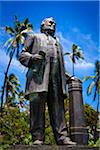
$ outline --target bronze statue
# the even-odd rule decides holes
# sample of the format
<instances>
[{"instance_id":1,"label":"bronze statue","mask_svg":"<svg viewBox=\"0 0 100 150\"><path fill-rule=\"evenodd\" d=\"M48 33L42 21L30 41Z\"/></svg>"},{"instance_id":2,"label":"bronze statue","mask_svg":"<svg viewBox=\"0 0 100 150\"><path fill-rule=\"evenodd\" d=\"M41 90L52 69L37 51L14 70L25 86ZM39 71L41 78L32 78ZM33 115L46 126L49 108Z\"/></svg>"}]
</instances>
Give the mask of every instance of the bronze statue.
<instances>
[{"instance_id":1,"label":"bronze statue","mask_svg":"<svg viewBox=\"0 0 100 150\"><path fill-rule=\"evenodd\" d=\"M47 102L49 112L50 120L56 141L58 145L75 145L76 143L71 141L69 137L68 136L66 125L64 110L64 96L66 92L65 85L66 87L66 79L65 75L64 64L62 48L58 40L55 36L55 30L56 24L53 18L51 17L52 18L47 18L41 22L41 33L31 34L30 33L25 41L24 47L19 57L19 61L25 66L29 68L26 77L27 77L26 88L26 95L27 97L30 101L30 121L31 131L33 142L33 144L43 144L44 140L45 120L45 102Z\"/></svg>"}]
</instances>

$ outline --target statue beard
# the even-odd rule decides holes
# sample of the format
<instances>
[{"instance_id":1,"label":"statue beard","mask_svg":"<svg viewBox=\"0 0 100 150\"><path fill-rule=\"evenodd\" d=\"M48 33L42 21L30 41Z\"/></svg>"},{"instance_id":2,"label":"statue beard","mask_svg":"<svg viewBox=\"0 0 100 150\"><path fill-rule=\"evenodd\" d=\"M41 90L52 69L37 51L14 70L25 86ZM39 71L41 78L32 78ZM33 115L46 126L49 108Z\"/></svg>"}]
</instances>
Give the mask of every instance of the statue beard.
<instances>
[{"instance_id":1,"label":"statue beard","mask_svg":"<svg viewBox=\"0 0 100 150\"><path fill-rule=\"evenodd\" d=\"M54 37L55 31L56 30L46 29L45 30L41 30L41 33L46 33L44 34L49 35L53 37Z\"/></svg>"},{"instance_id":2,"label":"statue beard","mask_svg":"<svg viewBox=\"0 0 100 150\"><path fill-rule=\"evenodd\" d=\"M55 32L54 30L49 29L45 31L49 34L49 35L54 36Z\"/></svg>"}]
</instances>

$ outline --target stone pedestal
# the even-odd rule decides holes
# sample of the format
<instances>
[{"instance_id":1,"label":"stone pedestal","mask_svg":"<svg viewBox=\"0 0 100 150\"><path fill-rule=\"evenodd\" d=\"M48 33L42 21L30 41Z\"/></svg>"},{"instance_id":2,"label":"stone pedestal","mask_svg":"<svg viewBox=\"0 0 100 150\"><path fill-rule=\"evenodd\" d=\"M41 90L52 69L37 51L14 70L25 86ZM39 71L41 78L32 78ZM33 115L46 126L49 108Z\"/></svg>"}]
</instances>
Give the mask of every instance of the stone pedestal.
<instances>
[{"instance_id":1,"label":"stone pedestal","mask_svg":"<svg viewBox=\"0 0 100 150\"><path fill-rule=\"evenodd\" d=\"M77 142L79 144L87 144L88 138L87 130L84 118L83 105L82 89L82 82L78 79L74 77L71 77L68 83L69 100L69 106L70 110L69 108L70 122L69 121L70 125L70 135L72 140Z\"/></svg>"},{"instance_id":2,"label":"stone pedestal","mask_svg":"<svg viewBox=\"0 0 100 150\"><path fill-rule=\"evenodd\" d=\"M35 146L23 145L16 145L12 147L7 150L99 150L99 148L98 147L94 147L82 146L83 145L79 146L80 145L76 146L68 146L64 145L66 146L62 145L64 146L50 145L52 146L48 145Z\"/></svg>"}]
</instances>

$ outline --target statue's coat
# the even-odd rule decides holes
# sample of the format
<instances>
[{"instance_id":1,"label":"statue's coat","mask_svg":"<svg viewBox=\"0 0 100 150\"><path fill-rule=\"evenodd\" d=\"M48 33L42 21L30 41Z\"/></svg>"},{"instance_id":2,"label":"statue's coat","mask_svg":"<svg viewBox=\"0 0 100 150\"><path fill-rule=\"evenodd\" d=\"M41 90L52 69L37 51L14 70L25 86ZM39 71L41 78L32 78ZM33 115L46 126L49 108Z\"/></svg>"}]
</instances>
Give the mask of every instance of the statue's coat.
<instances>
[{"instance_id":1,"label":"statue's coat","mask_svg":"<svg viewBox=\"0 0 100 150\"><path fill-rule=\"evenodd\" d=\"M30 93L48 91L48 87L50 71L50 58L52 54L50 54L50 51L54 51L57 52L57 55L59 59L61 72L61 76L62 88L63 94L65 94L65 84L66 86L65 75L64 64L62 48L57 39L55 37L55 39L50 36L43 33L38 33L36 34L32 34L28 35L27 39L25 40L24 47L20 55L19 56L19 61L25 66L29 68L27 73L26 76L27 80L26 85L26 95L29 95ZM39 54L40 51L42 51L46 53L46 57L45 61L40 61L40 62L35 59L35 54ZM30 62L31 58L32 56L34 59L34 61ZM33 67L31 69L30 64L31 63ZM51 40L48 39L51 38ZM60 86L59 88L61 88Z\"/></svg>"}]
</instances>

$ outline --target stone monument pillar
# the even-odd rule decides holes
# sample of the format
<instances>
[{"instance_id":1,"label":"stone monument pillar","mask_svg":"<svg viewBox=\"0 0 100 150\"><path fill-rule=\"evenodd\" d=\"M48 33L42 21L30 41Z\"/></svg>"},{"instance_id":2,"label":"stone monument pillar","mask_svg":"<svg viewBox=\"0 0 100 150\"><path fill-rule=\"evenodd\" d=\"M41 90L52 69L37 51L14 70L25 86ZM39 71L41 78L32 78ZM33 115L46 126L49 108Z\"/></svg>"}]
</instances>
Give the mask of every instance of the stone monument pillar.
<instances>
[{"instance_id":1,"label":"stone monument pillar","mask_svg":"<svg viewBox=\"0 0 100 150\"><path fill-rule=\"evenodd\" d=\"M70 135L72 140L77 142L77 144L87 144L88 137L87 130L84 118L83 105L82 89L82 82L78 79L75 77L71 77L68 83L69 100L69 106L70 110L69 108L70 122L69 121L70 125Z\"/></svg>"}]
</instances>

